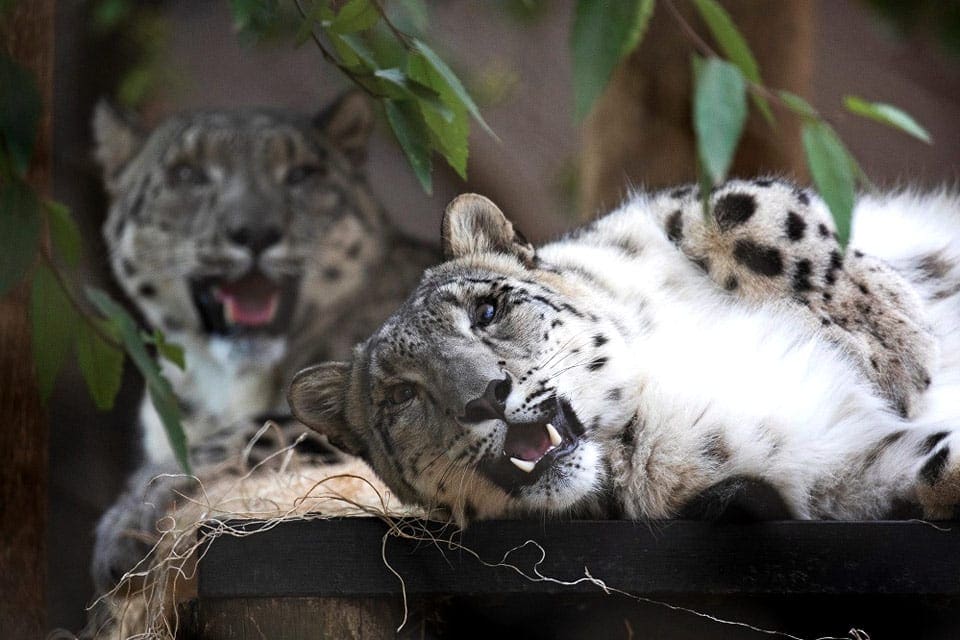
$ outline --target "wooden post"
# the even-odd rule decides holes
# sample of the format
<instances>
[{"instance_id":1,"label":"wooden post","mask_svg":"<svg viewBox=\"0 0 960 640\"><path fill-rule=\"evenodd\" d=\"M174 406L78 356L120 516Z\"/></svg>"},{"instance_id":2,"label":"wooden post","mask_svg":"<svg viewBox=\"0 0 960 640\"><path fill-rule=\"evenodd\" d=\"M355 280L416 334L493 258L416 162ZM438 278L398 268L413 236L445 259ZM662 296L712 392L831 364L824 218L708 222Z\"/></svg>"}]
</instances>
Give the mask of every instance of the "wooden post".
<instances>
[{"instance_id":1,"label":"wooden post","mask_svg":"<svg viewBox=\"0 0 960 640\"><path fill-rule=\"evenodd\" d=\"M579 212L588 219L621 203L629 186L655 188L695 181L695 145L691 122L691 55L695 49L665 6L658 6L643 42L618 68L584 124ZM803 95L809 94L812 41L812 3L802 0L778 0L772 3L755 0L724 0L724 5L750 45L760 65L762 77L767 86ZM778 127L774 131L752 108L743 139L731 171L731 176L749 176L767 172L781 173L802 180L807 177L799 135L800 121L778 110ZM690 3L675 3L685 19L710 43L709 33Z\"/></svg>"},{"instance_id":2,"label":"wooden post","mask_svg":"<svg viewBox=\"0 0 960 640\"><path fill-rule=\"evenodd\" d=\"M4 462L0 465L0 628L6 638L43 638L45 625L44 596L45 561L44 540L47 477L46 470L48 437L46 419L39 400L32 364L28 315L29 287L21 286L0 299L0 453ZM54 43L54 0L31 0L17 2L0 20L0 44L6 53L36 75L44 105L52 104L53 47ZM36 150L28 175L29 182L40 192L47 192L50 180L51 154L51 120L48 108L42 116Z\"/></svg>"}]
</instances>

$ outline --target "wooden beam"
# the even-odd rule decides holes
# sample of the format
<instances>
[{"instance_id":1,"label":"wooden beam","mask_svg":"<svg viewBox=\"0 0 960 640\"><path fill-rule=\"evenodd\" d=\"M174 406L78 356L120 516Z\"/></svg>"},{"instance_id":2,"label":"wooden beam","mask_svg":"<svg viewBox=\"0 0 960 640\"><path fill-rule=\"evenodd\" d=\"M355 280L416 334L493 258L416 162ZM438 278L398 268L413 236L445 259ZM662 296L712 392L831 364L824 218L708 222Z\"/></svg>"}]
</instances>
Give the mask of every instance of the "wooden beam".
<instances>
[{"instance_id":1,"label":"wooden beam","mask_svg":"<svg viewBox=\"0 0 960 640\"><path fill-rule=\"evenodd\" d=\"M599 586L585 581L575 585L525 579L509 566L493 567L443 541L452 539L488 563L497 563L509 553L506 560L532 576L535 569L547 576L571 582L583 577L585 569L608 584L636 595L666 594L685 595L915 594L960 596L960 526L955 522L942 526L917 521L851 522L787 521L735 524L688 521L639 522L621 521L586 521L552 522L507 520L479 522L457 535L435 528L436 542L388 537L384 548L388 564L403 577L406 594L457 596L599 592ZM296 521L247 537L222 536L213 541L200 564L198 592L200 598L273 597L377 597L401 594L401 583L380 558L387 526L377 518L349 518L323 521Z\"/></svg>"}]
</instances>

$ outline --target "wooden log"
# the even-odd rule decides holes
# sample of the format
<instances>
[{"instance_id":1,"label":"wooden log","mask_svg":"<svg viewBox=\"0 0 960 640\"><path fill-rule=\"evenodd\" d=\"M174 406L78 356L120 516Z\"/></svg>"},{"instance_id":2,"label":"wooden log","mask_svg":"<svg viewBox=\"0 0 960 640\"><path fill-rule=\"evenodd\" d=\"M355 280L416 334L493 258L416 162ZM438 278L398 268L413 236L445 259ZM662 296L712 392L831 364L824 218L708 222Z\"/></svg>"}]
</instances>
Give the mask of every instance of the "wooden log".
<instances>
[{"instance_id":1,"label":"wooden log","mask_svg":"<svg viewBox=\"0 0 960 640\"><path fill-rule=\"evenodd\" d=\"M45 624L44 595L45 558L44 541L47 478L46 469L48 435L45 415L39 400L32 363L29 323L27 315L29 287L20 286L0 300L0 450L4 458L0 470L0 628L5 638L42 638ZM51 105L54 31L54 0L17 2L0 21L0 42L6 53L36 75L44 105ZM43 193L49 188L51 163L50 146L51 137L50 114L48 110L42 115L35 153L27 176L32 186Z\"/></svg>"}]
</instances>

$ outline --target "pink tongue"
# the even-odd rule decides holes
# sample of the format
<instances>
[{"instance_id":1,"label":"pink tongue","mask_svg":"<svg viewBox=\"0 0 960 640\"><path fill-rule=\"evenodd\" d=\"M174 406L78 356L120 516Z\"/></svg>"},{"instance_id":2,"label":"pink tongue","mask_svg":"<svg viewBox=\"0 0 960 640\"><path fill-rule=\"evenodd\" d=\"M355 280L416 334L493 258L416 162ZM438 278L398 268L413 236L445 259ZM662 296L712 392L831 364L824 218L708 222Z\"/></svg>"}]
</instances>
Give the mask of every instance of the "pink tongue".
<instances>
[{"instance_id":1,"label":"pink tongue","mask_svg":"<svg viewBox=\"0 0 960 640\"><path fill-rule=\"evenodd\" d=\"M274 283L264 276L255 273L233 282L221 285L215 292L216 299L223 305L227 321L233 324L255 327L266 325L273 321L277 308L279 299L279 289Z\"/></svg>"},{"instance_id":2,"label":"pink tongue","mask_svg":"<svg viewBox=\"0 0 960 640\"><path fill-rule=\"evenodd\" d=\"M531 424L527 425L509 425L504 447L507 455L528 461L536 461L544 455L551 445L549 437L543 424Z\"/></svg>"}]
</instances>

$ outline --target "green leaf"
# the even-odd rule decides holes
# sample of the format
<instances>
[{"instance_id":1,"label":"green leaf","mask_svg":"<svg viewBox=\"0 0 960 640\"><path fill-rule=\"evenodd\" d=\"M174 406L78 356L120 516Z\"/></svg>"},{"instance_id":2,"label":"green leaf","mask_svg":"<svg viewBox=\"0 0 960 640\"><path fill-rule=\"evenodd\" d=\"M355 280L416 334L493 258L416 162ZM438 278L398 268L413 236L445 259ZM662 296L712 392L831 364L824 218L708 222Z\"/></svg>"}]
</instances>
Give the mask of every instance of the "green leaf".
<instances>
[{"instance_id":1,"label":"green leaf","mask_svg":"<svg viewBox=\"0 0 960 640\"><path fill-rule=\"evenodd\" d=\"M340 34L351 33L368 29L378 22L380 18L380 14L376 6L369 0L349 0L337 13L327 29Z\"/></svg>"},{"instance_id":2,"label":"green leaf","mask_svg":"<svg viewBox=\"0 0 960 640\"><path fill-rule=\"evenodd\" d=\"M42 104L36 81L33 75L0 50L0 89L3 93L0 97L0 154L8 155L16 172L22 175L26 172L32 156L37 133Z\"/></svg>"},{"instance_id":3,"label":"green leaf","mask_svg":"<svg viewBox=\"0 0 960 640\"><path fill-rule=\"evenodd\" d=\"M849 236L851 218L855 195L855 169L851 156L837 136L829 126L820 122L808 122L803 126L802 138L809 168L818 191L828 206L835 220L841 246L846 246Z\"/></svg>"},{"instance_id":4,"label":"green leaf","mask_svg":"<svg viewBox=\"0 0 960 640\"><path fill-rule=\"evenodd\" d=\"M30 306L31 332L31 343L37 374L39 392L43 403L48 400L66 357L73 347L80 318L71 303L56 277L47 265L41 263L36 270L33 279Z\"/></svg>"},{"instance_id":5,"label":"green leaf","mask_svg":"<svg viewBox=\"0 0 960 640\"><path fill-rule=\"evenodd\" d=\"M379 68L374 55L359 37L348 34L342 35L328 32L328 38L345 66L363 71L371 71Z\"/></svg>"},{"instance_id":6,"label":"green leaf","mask_svg":"<svg viewBox=\"0 0 960 640\"><path fill-rule=\"evenodd\" d=\"M460 104L464 106L471 115L489 135L499 140L495 134L482 117L478 108L457 77L447 65L437 56L435 52L420 40L414 39L413 44L414 51L422 55L424 59L443 80L447 88ZM437 86L433 86L442 96L445 92Z\"/></svg>"},{"instance_id":7,"label":"green leaf","mask_svg":"<svg viewBox=\"0 0 960 640\"><path fill-rule=\"evenodd\" d=\"M48 225L52 243L57 255L70 267L75 267L79 262L81 251L81 238L78 226L72 217L68 208L61 203L49 200L44 203L47 214Z\"/></svg>"},{"instance_id":8,"label":"green leaf","mask_svg":"<svg viewBox=\"0 0 960 640\"><path fill-rule=\"evenodd\" d=\"M234 28L242 34L256 39L275 30L282 21L277 0L228 0L234 20Z\"/></svg>"},{"instance_id":9,"label":"green leaf","mask_svg":"<svg viewBox=\"0 0 960 640\"><path fill-rule=\"evenodd\" d=\"M788 91L782 90L777 94L787 107L796 114L807 119L819 119L819 114L816 109L805 100L799 96Z\"/></svg>"},{"instance_id":10,"label":"green leaf","mask_svg":"<svg viewBox=\"0 0 960 640\"><path fill-rule=\"evenodd\" d=\"M388 121L397 138L425 192L432 194L431 163L429 141L429 134L420 112L412 101L403 101L385 100L384 105Z\"/></svg>"},{"instance_id":11,"label":"green leaf","mask_svg":"<svg viewBox=\"0 0 960 640\"><path fill-rule=\"evenodd\" d=\"M693 0L700 14L723 53L730 61L738 67L745 78L754 84L762 85L759 66L746 41L725 9L715 0ZM750 93L756 107L769 123L773 124L775 120L768 102L764 96L756 93Z\"/></svg>"},{"instance_id":12,"label":"green leaf","mask_svg":"<svg viewBox=\"0 0 960 640\"><path fill-rule=\"evenodd\" d=\"M100 0L93 8L92 17L94 28L102 33L111 30L115 28L131 14L132 7L130 0Z\"/></svg>"},{"instance_id":13,"label":"green leaf","mask_svg":"<svg viewBox=\"0 0 960 640\"><path fill-rule=\"evenodd\" d=\"M164 333L157 328L152 334L141 333L141 335L145 342L152 344L156 347L158 353L164 358L175 365L181 370L185 370L186 366L185 353L183 347L175 343L168 342Z\"/></svg>"},{"instance_id":14,"label":"green leaf","mask_svg":"<svg viewBox=\"0 0 960 640\"><path fill-rule=\"evenodd\" d=\"M186 438L181 422L179 407L168 381L163 375L157 362L151 357L135 322L125 310L101 290L88 286L86 293L89 300L111 323L128 356L143 376L152 402L160 417L176 458L186 472L190 472Z\"/></svg>"},{"instance_id":15,"label":"green leaf","mask_svg":"<svg viewBox=\"0 0 960 640\"><path fill-rule=\"evenodd\" d=\"M35 258L41 230L41 220L38 201L34 192L30 187L18 179L12 179L0 184L0 253L3 257L0 261L0 296L4 294L21 280Z\"/></svg>"},{"instance_id":16,"label":"green leaf","mask_svg":"<svg viewBox=\"0 0 960 640\"><path fill-rule=\"evenodd\" d=\"M169 441L179 463L186 473L191 473L188 455L188 443L181 422L182 418L177 400L169 384L165 378L161 378L159 382L148 385L148 393L152 403L165 429Z\"/></svg>"},{"instance_id":17,"label":"green leaf","mask_svg":"<svg viewBox=\"0 0 960 640\"><path fill-rule=\"evenodd\" d=\"M431 140L434 146L444 156L448 163L462 178L466 179L466 168L468 156L469 116L467 111L444 80L422 56L414 55L408 59L408 72L411 78L439 92L440 101L447 109L451 117L436 109L430 103L420 102L419 106L424 120L431 133Z\"/></svg>"},{"instance_id":18,"label":"green leaf","mask_svg":"<svg viewBox=\"0 0 960 640\"><path fill-rule=\"evenodd\" d=\"M845 96L844 103L847 109L854 114L862 116L890 126L927 143L931 143L931 138L928 132L908 114L893 105L882 103L870 102L856 96Z\"/></svg>"},{"instance_id":19,"label":"green leaf","mask_svg":"<svg viewBox=\"0 0 960 640\"><path fill-rule=\"evenodd\" d=\"M654 9L654 0L619 0L615 2L600 0L578 0L571 35L571 44L573 59L573 78L575 101L575 111L577 119L584 118L607 84L618 62L639 44L648 25Z\"/></svg>"},{"instance_id":20,"label":"green leaf","mask_svg":"<svg viewBox=\"0 0 960 640\"><path fill-rule=\"evenodd\" d=\"M389 69L379 69L374 72L374 77L381 81L381 88L389 97L399 100L410 99L420 102L422 107L435 112L448 122L452 122L455 112L440 99L440 94L430 86L409 76L402 70L398 68ZM411 56L411 61L420 57L418 56ZM453 101L454 106L459 104Z\"/></svg>"},{"instance_id":21,"label":"green leaf","mask_svg":"<svg viewBox=\"0 0 960 640\"><path fill-rule=\"evenodd\" d=\"M315 24L323 19L332 17L332 12L325 2L316 2L310 9L302 19L300 24L294 35L294 42L297 47L301 45L313 35L313 29Z\"/></svg>"},{"instance_id":22,"label":"green leaf","mask_svg":"<svg viewBox=\"0 0 960 640\"><path fill-rule=\"evenodd\" d=\"M124 356L121 350L104 340L94 327L87 322L81 322L76 345L76 350L79 367L87 387L96 407L103 411L112 409L122 382ZM104 333L109 333L111 325L105 322L99 322L98 325Z\"/></svg>"},{"instance_id":23,"label":"green leaf","mask_svg":"<svg viewBox=\"0 0 960 640\"><path fill-rule=\"evenodd\" d=\"M720 58L710 58L703 63L695 82L693 113L693 124L697 139L698 155L706 173L714 184L719 184L725 177L730 166L746 120L746 89L743 77L738 68Z\"/></svg>"}]
</instances>

